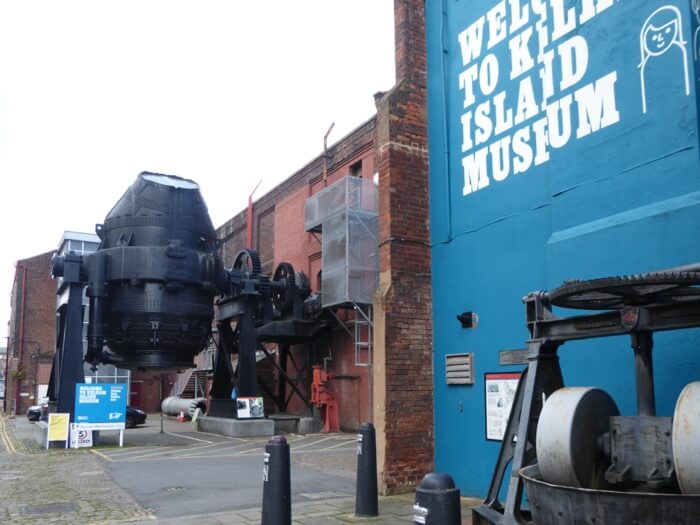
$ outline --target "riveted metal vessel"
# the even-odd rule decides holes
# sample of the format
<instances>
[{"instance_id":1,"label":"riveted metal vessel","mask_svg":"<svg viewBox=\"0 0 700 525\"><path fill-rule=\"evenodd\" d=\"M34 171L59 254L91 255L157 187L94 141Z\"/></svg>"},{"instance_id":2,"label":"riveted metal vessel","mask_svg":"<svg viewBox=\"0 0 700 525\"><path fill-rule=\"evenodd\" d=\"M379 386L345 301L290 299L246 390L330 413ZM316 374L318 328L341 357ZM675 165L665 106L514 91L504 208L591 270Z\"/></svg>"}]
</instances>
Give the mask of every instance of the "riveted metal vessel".
<instances>
[{"instance_id":1,"label":"riveted metal vessel","mask_svg":"<svg viewBox=\"0 0 700 525\"><path fill-rule=\"evenodd\" d=\"M211 330L213 315L213 300L225 277L221 261L217 254L217 243L213 226L198 186L195 182L179 177L143 172L114 206L97 230L102 242L98 251L91 257L88 293L91 298L91 314L96 316L93 331L89 335L89 346L100 347L104 341L109 350L102 358L123 368L169 370L193 367L193 357L206 346Z\"/></svg>"}]
</instances>

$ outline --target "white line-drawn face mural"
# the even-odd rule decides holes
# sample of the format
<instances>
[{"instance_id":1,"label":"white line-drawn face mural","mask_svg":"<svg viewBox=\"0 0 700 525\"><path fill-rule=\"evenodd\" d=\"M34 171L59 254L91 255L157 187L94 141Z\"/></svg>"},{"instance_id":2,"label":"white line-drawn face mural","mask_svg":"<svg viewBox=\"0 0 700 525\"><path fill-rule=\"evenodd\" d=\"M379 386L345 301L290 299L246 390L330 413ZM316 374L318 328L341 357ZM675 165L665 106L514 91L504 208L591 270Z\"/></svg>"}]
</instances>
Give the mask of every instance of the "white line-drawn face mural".
<instances>
[{"instance_id":1,"label":"white line-drawn face mural","mask_svg":"<svg viewBox=\"0 0 700 525\"><path fill-rule=\"evenodd\" d=\"M644 40L645 51L652 56L657 56L665 52L675 41L678 35L678 20L673 20L657 28L651 23L646 30Z\"/></svg>"},{"instance_id":2,"label":"white line-drawn face mural","mask_svg":"<svg viewBox=\"0 0 700 525\"><path fill-rule=\"evenodd\" d=\"M639 65L643 113L647 112L645 68L649 60L664 54L676 46L681 53L685 84L685 94L689 96L690 92L688 73L687 55L682 34L682 21L681 14L678 8L672 5L667 5L658 8L647 18L640 32L640 45L641 61ZM694 6L698 3L698 12L700 12L700 0L691 0Z\"/></svg>"}]
</instances>

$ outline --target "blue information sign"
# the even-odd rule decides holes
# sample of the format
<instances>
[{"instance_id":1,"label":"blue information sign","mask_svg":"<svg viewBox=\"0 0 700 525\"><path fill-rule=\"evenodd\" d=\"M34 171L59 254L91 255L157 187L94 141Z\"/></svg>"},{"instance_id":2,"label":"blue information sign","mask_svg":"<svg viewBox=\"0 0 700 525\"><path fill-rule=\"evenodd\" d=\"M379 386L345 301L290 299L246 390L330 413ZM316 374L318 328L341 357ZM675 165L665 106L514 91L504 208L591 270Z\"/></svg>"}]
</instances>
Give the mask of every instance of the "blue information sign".
<instances>
[{"instance_id":1,"label":"blue information sign","mask_svg":"<svg viewBox=\"0 0 700 525\"><path fill-rule=\"evenodd\" d=\"M102 430L115 429L125 429L127 385L121 384L81 383L76 385L75 422L82 429Z\"/></svg>"}]
</instances>

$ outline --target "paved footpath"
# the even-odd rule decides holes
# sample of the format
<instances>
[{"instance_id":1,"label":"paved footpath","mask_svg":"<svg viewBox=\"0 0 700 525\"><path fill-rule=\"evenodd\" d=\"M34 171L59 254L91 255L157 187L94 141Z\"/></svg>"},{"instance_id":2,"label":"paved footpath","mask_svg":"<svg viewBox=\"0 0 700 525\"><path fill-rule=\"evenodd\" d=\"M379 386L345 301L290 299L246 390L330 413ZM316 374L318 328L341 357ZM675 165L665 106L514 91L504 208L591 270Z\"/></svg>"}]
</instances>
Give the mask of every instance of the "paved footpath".
<instances>
[{"instance_id":1,"label":"paved footpath","mask_svg":"<svg viewBox=\"0 0 700 525\"><path fill-rule=\"evenodd\" d=\"M13 420L0 415L0 443L3 449L0 453L0 524L40 525L67 524L101 524L124 523L149 519L151 514L144 509L128 494L115 484L103 467L100 458L86 449L76 450L54 449L46 452L32 440L31 427L19 419Z\"/></svg>"},{"instance_id":2,"label":"paved footpath","mask_svg":"<svg viewBox=\"0 0 700 525\"><path fill-rule=\"evenodd\" d=\"M0 415L0 523L10 525L82 525L134 524L185 525L226 525L259 524L261 519L260 504L248 508L217 512L199 512L193 507L192 513L182 517L160 518L151 510L137 503L138 494L129 494L114 481L106 468L104 457L88 449L72 450L56 449L44 450L32 440L32 426L24 418L10 419ZM397 525L412 523L413 493L379 498L379 516L375 518L358 518L354 516L354 499L329 492L326 498L322 494L314 501L293 502L292 513L294 525L355 524ZM463 525L471 524L470 509L478 501L462 498ZM182 443L172 434L165 433L165 438L171 440L163 446L177 446Z\"/></svg>"}]
</instances>

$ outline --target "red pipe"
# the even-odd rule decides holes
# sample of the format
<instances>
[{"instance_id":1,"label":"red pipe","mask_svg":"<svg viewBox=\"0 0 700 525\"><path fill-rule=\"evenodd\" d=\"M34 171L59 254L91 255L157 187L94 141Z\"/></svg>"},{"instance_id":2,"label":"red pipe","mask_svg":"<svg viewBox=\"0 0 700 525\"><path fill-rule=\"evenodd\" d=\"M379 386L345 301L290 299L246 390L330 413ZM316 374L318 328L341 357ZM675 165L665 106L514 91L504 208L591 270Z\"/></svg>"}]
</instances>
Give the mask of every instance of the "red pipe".
<instances>
[{"instance_id":1,"label":"red pipe","mask_svg":"<svg viewBox=\"0 0 700 525\"><path fill-rule=\"evenodd\" d=\"M260 185L263 180L260 180L249 196L248 202L247 215L247 242L246 247L253 249L253 203L252 199L253 195Z\"/></svg>"},{"instance_id":2,"label":"red pipe","mask_svg":"<svg viewBox=\"0 0 700 525\"><path fill-rule=\"evenodd\" d=\"M324 188L327 187L327 180L328 172L327 174L328 166L328 148L327 141L330 134L334 126L334 122L333 121L324 136L324 151L323 174L323 180Z\"/></svg>"},{"instance_id":3,"label":"red pipe","mask_svg":"<svg viewBox=\"0 0 700 525\"><path fill-rule=\"evenodd\" d=\"M22 304L20 318L19 350L17 371L21 370L23 363L24 337L25 323L26 297L27 267L23 264L16 263L16 268L21 268L23 273L22 282ZM15 377L15 416L20 408L20 387L21 377Z\"/></svg>"}]
</instances>

